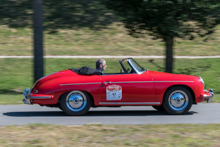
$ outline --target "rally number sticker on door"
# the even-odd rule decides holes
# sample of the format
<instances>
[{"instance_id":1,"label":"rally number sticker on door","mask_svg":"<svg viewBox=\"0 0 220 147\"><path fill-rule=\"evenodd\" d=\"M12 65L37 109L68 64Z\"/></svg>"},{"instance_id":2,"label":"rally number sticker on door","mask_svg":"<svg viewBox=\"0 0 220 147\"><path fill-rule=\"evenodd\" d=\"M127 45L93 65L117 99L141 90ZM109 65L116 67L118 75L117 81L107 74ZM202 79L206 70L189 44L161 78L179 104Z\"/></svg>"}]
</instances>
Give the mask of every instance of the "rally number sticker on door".
<instances>
[{"instance_id":1,"label":"rally number sticker on door","mask_svg":"<svg viewBox=\"0 0 220 147\"><path fill-rule=\"evenodd\" d=\"M121 100L122 96L122 87L118 85L110 85L106 87L106 99L109 100Z\"/></svg>"}]
</instances>

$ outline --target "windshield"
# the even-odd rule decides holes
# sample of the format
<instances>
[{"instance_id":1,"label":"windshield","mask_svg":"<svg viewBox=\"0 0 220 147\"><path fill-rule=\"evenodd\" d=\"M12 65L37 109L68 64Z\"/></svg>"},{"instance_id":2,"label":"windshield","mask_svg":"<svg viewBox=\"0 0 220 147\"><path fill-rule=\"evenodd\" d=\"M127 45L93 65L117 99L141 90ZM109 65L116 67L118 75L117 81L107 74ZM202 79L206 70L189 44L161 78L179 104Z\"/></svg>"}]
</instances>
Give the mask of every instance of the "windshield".
<instances>
[{"instance_id":1,"label":"windshield","mask_svg":"<svg viewBox=\"0 0 220 147\"><path fill-rule=\"evenodd\" d=\"M135 60L131 59L129 60L131 64L136 71L137 73L141 73L145 72L145 69L138 64Z\"/></svg>"}]
</instances>

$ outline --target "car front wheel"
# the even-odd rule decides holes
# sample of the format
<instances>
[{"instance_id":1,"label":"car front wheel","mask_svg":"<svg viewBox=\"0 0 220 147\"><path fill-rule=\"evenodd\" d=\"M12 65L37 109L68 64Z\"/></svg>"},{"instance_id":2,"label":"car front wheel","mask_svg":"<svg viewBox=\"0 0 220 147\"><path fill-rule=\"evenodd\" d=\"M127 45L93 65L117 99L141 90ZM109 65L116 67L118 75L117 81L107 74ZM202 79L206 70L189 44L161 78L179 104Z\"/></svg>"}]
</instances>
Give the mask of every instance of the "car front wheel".
<instances>
[{"instance_id":1,"label":"car front wheel","mask_svg":"<svg viewBox=\"0 0 220 147\"><path fill-rule=\"evenodd\" d=\"M188 112L192 105L192 95L188 89L184 87L178 86L176 86L171 88L165 93L163 102L163 106L166 111L171 114L184 114Z\"/></svg>"},{"instance_id":2,"label":"car front wheel","mask_svg":"<svg viewBox=\"0 0 220 147\"><path fill-rule=\"evenodd\" d=\"M72 91L68 93L66 93L61 97L60 106L61 108L66 114L71 115L83 115L87 113L90 108L91 104L91 100L89 95L87 93L80 91Z\"/></svg>"}]
</instances>

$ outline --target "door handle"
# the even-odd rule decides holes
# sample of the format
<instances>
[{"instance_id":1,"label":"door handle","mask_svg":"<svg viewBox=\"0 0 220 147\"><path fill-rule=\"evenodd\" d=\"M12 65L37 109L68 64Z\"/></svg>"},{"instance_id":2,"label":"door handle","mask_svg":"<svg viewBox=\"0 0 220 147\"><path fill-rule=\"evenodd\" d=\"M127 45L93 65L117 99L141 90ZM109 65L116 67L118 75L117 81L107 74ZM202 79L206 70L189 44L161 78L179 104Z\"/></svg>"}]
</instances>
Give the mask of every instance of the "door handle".
<instances>
[{"instance_id":1,"label":"door handle","mask_svg":"<svg viewBox=\"0 0 220 147\"><path fill-rule=\"evenodd\" d=\"M104 85L107 85L112 83L108 81L107 82L103 82Z\"/></svg>"}]
</instances>

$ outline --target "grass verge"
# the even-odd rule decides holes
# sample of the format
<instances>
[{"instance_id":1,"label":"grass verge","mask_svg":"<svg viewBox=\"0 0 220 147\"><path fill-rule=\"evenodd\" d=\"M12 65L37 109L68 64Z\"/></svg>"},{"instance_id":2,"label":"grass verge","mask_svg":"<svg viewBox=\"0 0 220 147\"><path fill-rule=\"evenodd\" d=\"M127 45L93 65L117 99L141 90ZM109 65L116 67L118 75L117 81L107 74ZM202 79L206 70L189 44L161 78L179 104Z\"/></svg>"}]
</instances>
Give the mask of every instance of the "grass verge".
<instances>
[{"instance_id":1,"label":"grass verge","mask_svg":"<svg viewBox=\"0 0 220 147\"><path fill-rule=\"evenodd\" d=\"M188 124L156 125L101 125L97 124L78 126L66 126L34 124L23 126L11 126L1 127L0 146L4 147L9 146L49 146L67 146L85 146L92 147L96 146L100 147L109 146L135 146L146 147L163 146L168 147L172 146L185 147L191 146L192 147L196 147L219 146L220 142L220 124L194 124L196 125Z\"/></svg>"},{"instance_id":2,"label":"grass verge","mask_svg":"<svg viewBox=\"0 0 220 147\"><path fill-rule=\"evenodd\" d=\"M145 36L145 38L135 38L130 36L122 24L113 24L106 29L98 31L93 30L86 28L80 28L75 30L67 29L58 30L58 32L54 34L50 34L44 31L44 47L45 55L164 55L165 51L164 42L161 40L153 40L151 36ZM0 55L32 55L33 49L32 39L33 33L32 35L33 30L29 28L10 28L7 26L0 25ZM179 39L175 39L174 55L191 55L196 56L219 55L220 41L220 25L214 34L211 37L209 41L203 42L204 38L198 38L192 41Z\"/></svg>"},{"instance_id":3,"label":"grass verge","mask_svg":"<svg viewBox=\"0 0 220 147\"><path fill-rule=\"evenodd\" d=\"M0 100L0 104L18 104L22 103L21 101L22 97L22 93L25 88L29 88L33 86L33 68L32 59L0 59ZM212 102L220 102L220 71L219 67L220 59L175 59L174 73L190 74L191 75L201 76L205 82L207 88L211 88L215 91L215 96ZM45 59L45 75L58 71L70 68L78 68L84 66L92 67L95 68L95 59ZM158 59L154 60L153 64L148 61L150 60L144 59L136 59L142 66L151 70L158 70L163 71L163 59ZM119 59L106 59L108 67L105 73L111 72L119 72L121 68L118 62Z\"/></svg>"}]
</instances>

